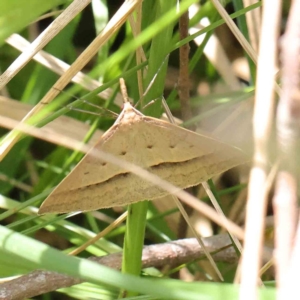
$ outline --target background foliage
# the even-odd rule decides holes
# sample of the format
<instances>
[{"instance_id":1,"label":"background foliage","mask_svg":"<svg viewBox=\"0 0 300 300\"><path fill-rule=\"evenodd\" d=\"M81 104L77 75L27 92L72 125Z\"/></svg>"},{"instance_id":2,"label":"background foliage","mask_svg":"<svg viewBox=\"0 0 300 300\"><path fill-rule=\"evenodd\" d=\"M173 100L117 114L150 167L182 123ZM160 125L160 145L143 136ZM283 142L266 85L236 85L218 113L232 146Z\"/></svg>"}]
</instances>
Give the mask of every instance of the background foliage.
<instances>
[{"instance_id":1,"label":"background foliage","mask_svg":"<svg viewBox=\"0 0 300 300\"><path fill-rule=\"evenodd\" d=\"M218 263L226 283L216 282L208 276L207 267L197 263L184 266L190 276L177 275L172 279L172 270L165 274L160 270L144 270L140 278L118 272L84 259L90 256L100 256L120 251L123 246L125 225L120 226L81 253L79 258L65 255L99 232L120 215L122 209L112 209L71 216L37 216L37 209L52 187L56 186L82 158L81 153L31 137L25 136L14 146L0 163L0 224L0 274L2 278L24 274L36 269L47 269L81 278L88 282L59 290L41 298L56 299L66 293L71 299L116 299L121 288L150 296L137 296L129 299L238 299L238 288L232 284L237 263ZM179 55L178 49L181 44L179 40L176 9L176 1L154 1L144 0L142 14L142 34L135 38L128 21L91 58L83 72L105 86L90 94L83 81L76 83L70 83L55 100L44 108L47 114L46 122L42 111L40 117L44 124L64 114L77 122L66 119L57 125L60 133L90 143L113 124L114 118L106 109L119 113L121 104L118 83L119 76L125 78L130 97L136 101L139 97L136 69L149 68L143 83L145 89L159 69L159 75L144 100L144 104L164 95L169 106L176 117L180 118L181 114L176 85L178 78ZM196 2L199 8L189 23L194 28L202 20L206 20L206 27L198 28L195 35L188 38L191 48L189 68L190 72L192 118L185 121L185 126L199 126L204 132L241 148L250 155L252 151L251 117L253 93L255 88L256 66L232 34L210 1L201 1L201 6L195 1L182 1L182 7L190 7ZM12 34L17 32L29 41L34 40L71 1L65 0L31 1L5 0L0 2L0 68L3 73L21 54L5 40ZM94 0L49 42L42 50L72 66L78 56L104 28L123 2ZM0 113L18 119L17 114L28 110L39 102L59 78L54 69L45 67L33 59L9 81L1 91ZM145 243L152 244L177 239L178 210L170 206L164 211L159 204L150 202L147 213ZM231 215L238 204L239 197L245 198L246 180L239 180L247 171L227 174L215 187L226 215ZM245 10L242 1L235 0L226 2L227 12L233 16L242 36L249 38L245 15L246 11L260 8L260 2ZM161 101L157 100L143 112L158 118L163 111ZM96 109L78 99L85 99L100 106L98 116L76 111L75 106L85 111ZM136 63L134 50L143 45L148 60L143 63ZM274 290L270 288L261 291L262 299L274 299ZM243 223L244 209L242 204L240 212L232 218L239 224ZM205 47L213 36L220 42L215 48ZM221 233L220 228L208 222L211 235ZM211 58L214 50L220 50L223 56ZM4 106L4 97L13 101L11 106ZM274 277L272 272L265 274L265 279L272 281ZM1 136L5 137L9 130L1 128ZM196 37L205 37L201 42L196 43ZM169 53L168 65L162 64ZM97 94L107 89L108 93ZM193 282L185 282L189 277ZM52 14L43 18L46 13ZM234 120L226 119L233 116ZM134 247L136 241L131 241Z\"/></svg>"}]
</instances>

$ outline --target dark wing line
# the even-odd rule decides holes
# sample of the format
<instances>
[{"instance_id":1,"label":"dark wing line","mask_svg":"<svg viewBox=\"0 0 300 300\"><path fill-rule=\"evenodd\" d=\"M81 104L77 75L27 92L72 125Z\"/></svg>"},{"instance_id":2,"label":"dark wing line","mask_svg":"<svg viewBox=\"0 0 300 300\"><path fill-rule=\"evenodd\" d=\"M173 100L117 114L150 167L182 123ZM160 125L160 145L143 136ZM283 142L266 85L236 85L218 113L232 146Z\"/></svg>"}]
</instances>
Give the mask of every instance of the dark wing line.
<instances>
[{"instance_id":1,"label":"dark wing line","mask_svg":"<svg viewBox=\"0 0 300 300\"><path fill-rule=\"evenodd\" d=\"M70 191L64 191L56 193L59 194L71 192L75 191L80 190L86 189L94 186L98 186L106 184L111 181L124 177L128 176L129 174L133 174L130 172L123 172L125 173L118 174L104 181L99 182L69 190ZM159 164L148 167L146 170L150 172L153 171L160 170L158 169L173 167L177 165L182 165L192 161L196 161L195 162L200 158L201 159L200 155L199 157L193 158L189 160L177 162L167 162L159 163Z\"/></svg>"}]
</instances>

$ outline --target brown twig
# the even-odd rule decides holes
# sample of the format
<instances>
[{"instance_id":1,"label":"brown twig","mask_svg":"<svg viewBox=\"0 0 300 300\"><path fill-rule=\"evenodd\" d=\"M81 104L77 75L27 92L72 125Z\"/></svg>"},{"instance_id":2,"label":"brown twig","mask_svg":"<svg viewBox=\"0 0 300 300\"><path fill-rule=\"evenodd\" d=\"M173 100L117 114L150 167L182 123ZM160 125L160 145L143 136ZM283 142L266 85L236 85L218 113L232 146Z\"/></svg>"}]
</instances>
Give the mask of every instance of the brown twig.
<instances>
[{"instance_id":1,"label":"brown twig","mask_svg":"<svg viewBox=\"0 0 300 300\"><path fill-rule=\"evenodd\" d=\"M188 66L189 64L189 54L190 50L189 43L187 43L180 47L179 52L180 57L179 62L178 94L180 102L182 118L184 122L192 117L191 109L189 100L190 98L190 92L189 85L190 87ZM179 27L180 41L188 37L189 21L189 16L187 11L180 17L179 22ZM186 221L181 214L179 221L178 228L178 238L182 238L186 237L188 225ZM183 203L183 207L189 216L192 214L193 209L187 205Z\"/></svg>"},{"instance_id":2,"label":"brown twig","mask_svg":"<svg viewBox=\"0 0 300 300\"><path fill-rule=\"evenodd\" d=\"M178 91L179 98L181 107L181 112L183 121L189 120L192 116L190 104L189 100L190 98L190 91L189 72L188 68L189 62L189 57L190 47L188 43L187 43L180 47L179 51L180 57L179 64L180 64L179 68ZM188 37L189 18L188 11L180 17L179 22L179 27L180 41Z\"/></svg>"},{"instance_id":3,"label":"brown twig","mask_svg":"<svg viewBox=\"0 0 300 300\"><path fill-rule=\"evenodd\" d=\"M182 119L185 121L189 120L192 116L192 113L190 105L190 95L189 66L189 55L190 49L189 42L180 47L179 52L180 57L179 64L178 94L180 102ZM197 238L199 244L204 246L201 236L196 231L190 223L188 219L193 213L193 208L190 206L184 203L181 206L181 202L177 199L177 205L180 209L181 213L178 225L178 238L185 238L187 233L188 226L190 226L192 231ZM189 13L187 12L180 17L179 22L179 31L180 39L182 40L188 37L189 31ZM222 275L206 248L206 254L212 266L219 278L223 281ZM189 129L193 130L197 129L193 125ZM192 193L193 189L190 188L186 190Z\"/></svg>"},{"instance_id":4,"label":"brown twig","mask_svg":"<svg viewBox=\"0 0 300 300\"><path fill-rule=\"evenodd\" d=\"M282 92L277 111L277 134L279 157L281 161L281 166L278 174L273 202L274 207L275 225L276 263L276 276L279 289L284 281L286 282L285 276L289 265L295 237L298 218L297 191L297 185L299 182L299 148L300 126L300 76L299 72L300 66L300 1L293 1L290 11L286 32L282 40L281 46L282 52ZM281 293L280 299L285 296Z\"/></svg>"},{"instance_id":5,"label":"brown twig","mask_svg":"<svg viewBox=\"0 0 300 300\"><path fill-rule=\"evenodd\" d=\"M31 273L1 284L0 287L0 300L15 300L33 297L47 292L54 291L60 288L67 287L81 283L81 280L54 272L42 270L36 270ZM188 239L180 240L154 245L144 247L142 258L142 268L153 267L159 268L169 266L170 268L191 262L200 258L204 253L199 245L197 239ZM225 248L213 255L216 261L233 262L238 259L234 250L231 246L231 242L227 234L223 234L203 239L206 247L213 253L219 249ZM91 260L114 269L120 270L122 263L122 252L100 257L92 257Z\"/></svg>"}]
</instances>

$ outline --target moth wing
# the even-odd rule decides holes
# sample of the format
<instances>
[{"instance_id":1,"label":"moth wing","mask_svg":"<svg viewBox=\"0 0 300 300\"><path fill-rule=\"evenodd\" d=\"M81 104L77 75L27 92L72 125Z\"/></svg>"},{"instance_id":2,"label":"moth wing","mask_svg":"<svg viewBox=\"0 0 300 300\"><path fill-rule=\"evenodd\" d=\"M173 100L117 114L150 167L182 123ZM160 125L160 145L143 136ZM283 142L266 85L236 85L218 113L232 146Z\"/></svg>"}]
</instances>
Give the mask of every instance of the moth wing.
<instances>
[{"instance_id":1,"label":"moth wing","mask_svg":"<svg viewBox=\"0 0 300 300\"><path fill-rule=\"evenodd\" d=\"M133 122L116 124L106 132L94 148L107 152L146 169L158 176L181 188L185 188L196 185L245 161L246 157L240 150L215 140L157 119L143 116L138 118ZM117 165L106 162L93 155L89 152L72 171L49 196L44 202L39 210L39 214L54 212L58 213L76 211L88 211L120 205L125 205L145 199L153 199L167 195L165 191L140 178Z\"/></svg>"}]
</instances>

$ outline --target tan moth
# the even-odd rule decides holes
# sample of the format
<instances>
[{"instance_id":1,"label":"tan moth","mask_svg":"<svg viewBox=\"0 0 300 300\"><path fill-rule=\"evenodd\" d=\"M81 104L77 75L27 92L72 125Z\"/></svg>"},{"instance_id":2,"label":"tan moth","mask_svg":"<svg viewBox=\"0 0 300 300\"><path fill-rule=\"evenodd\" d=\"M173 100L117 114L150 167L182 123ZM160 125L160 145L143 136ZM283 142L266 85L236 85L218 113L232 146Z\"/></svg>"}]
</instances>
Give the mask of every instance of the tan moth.
<instances>
[{"instance_id":1,"label":"tan moth","mask_svg":"<svg viewBox=\"0 0 300 300\"><path fill-rule=\"evenodd\" d=\"M194 186L246 161L245 156L240 150L221 142L155 118L145 116L131 105L129 101L125 99L124 108L115 123L100 139L94 148L107 152L143 168L182 189ZM61 183L57 186L40 207L38 214L53 213L62 213L78 211L88 211L117 206L126 205L144 200L151 200L168 195L166 191L116 165L101 160L88 152L79 163Z\"/></svg>"}]
</instances>

